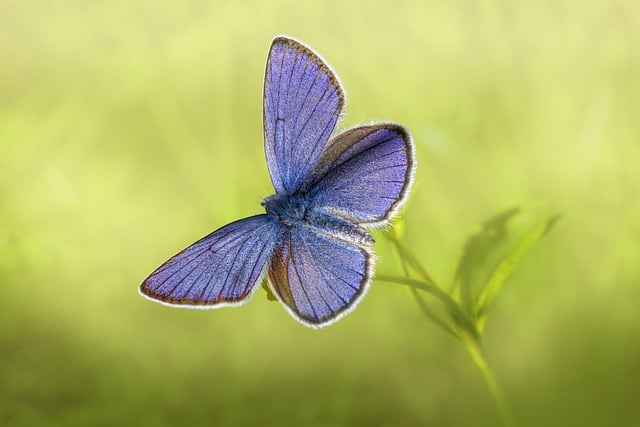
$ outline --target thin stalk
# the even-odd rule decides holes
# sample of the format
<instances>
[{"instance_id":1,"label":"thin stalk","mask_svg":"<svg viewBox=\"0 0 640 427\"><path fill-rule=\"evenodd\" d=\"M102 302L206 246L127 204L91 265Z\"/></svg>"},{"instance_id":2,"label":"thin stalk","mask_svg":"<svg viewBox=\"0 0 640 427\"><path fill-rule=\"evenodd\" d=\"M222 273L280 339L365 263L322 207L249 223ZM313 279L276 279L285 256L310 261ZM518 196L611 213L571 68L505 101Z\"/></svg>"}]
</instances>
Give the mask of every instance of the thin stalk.
<instances>
[{"instance_id":1,"label":"thin stalk","mask_svg":"<svg viewBox=\"0 0 640 427\"><path fill-rule=\"evenodd\" d=\"M438 325L463 342L472 360L481 373L499 412L504 426L509 427L514 425L512 415L505 394L487 361L480 343L481 338L482 318L478 319L473 309L467 312L458 300L453 298L451 294L441 289L423 268L410 251L405 248L395 236L388 236L394 245L400 258L403 271L406 277L378 276L378 280L410 286L423 313ZM451 327L431 311L424 301L417 295L417 290L425 291L441 302L446 308L453 324ZM409 277L409 266L422 276L422 280L417 280ZM454 286L452 293L456 290ZM480 301L485 302L486 298ZM480 323L480 331L478 327Z\"/></svg>"},{"instance_id":2,"label":"thin stalk","mask_svg":"<svg viewBox=\"0 0 640 427\"><path fill-rule=\"evenodd\" d=\"M477 339L462 331L460 336L468 352L476 366L480 370L497 407L503 422L504 426L509 427L514 425L512 416L507 401L506 396L495 375L488 364L483 351Z\"/></svg>"},{"instance_id":3,"label":"thin stalk","mask_svg":"<svg viewBox=\"0 0 640 427\"><path fill-rule=\"evenodd\" d=\"M475 338L479 338L479 334L475 326L471 320L461 308L458 303L454 300L445 292L436 286L421 280L400 277L388 276L377 276L376 279L382 281L405 285L417 290L421 290L426 292L438 299L447 309L453 321L460 330L465 330Z\"/></svg>"},{"instance_id":4,"label":"thin stalk","mask_svg":"<svg viewBox=\"0 0 640 427\"><path fill-rule=\"evenodd\" d=\"M415 288L411 288L411 291L423 314L448 333L457 338L459 338L457 332L442 319L430 309L426 302L422 299L418 292ZM409 279L410 275L409 267L407 264L407 257L403 256L402 247L397 239L390 238L396 247L396 251L402 267L405 276ZM434 287L435 283L433 283Z\"/></svg>"},{"instance_id":5,"label":"thin stalk","mask_svg":"<svg viewBox=\"0 0 640 427\"><path fill-rule=\"evenodd\" d=\"M433 287L438 288L438 286L436 283L417 260L411 252L405 248L399 240L395 236L387 235L392 242L395 246L398 253L401 259L406 260L418 273L427 283Z\"/></svg>"},{"instance_id":6,"label":"thin stalk","mask_svg":"<svg viewBox=\"0 0 640 427\"><path fill-rule=\"evenodd\" d=\"M457 332L443 320L432 311L427 304L421 297L417 290L414 288L410 288L411 291L419 307L424 314L437 325L451 335L456 338L460 338Z\"/></svg>"}]
</instances>

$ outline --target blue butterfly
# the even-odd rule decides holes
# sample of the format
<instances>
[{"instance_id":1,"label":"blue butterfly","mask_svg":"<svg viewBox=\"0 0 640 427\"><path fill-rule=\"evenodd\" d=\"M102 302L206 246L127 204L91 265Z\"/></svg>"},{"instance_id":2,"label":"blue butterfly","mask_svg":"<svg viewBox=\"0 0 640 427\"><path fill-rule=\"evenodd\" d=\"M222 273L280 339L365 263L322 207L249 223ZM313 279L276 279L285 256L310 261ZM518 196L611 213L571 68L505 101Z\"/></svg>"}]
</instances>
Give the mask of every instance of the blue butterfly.
<instances>
[{"instance_id":1,"label":"blue butterfly","mask_svg":"<svg viewBox=\"0 0 640 427\"><path fill-rule=\"evenodd\" d=\"M414 149L409 133L401 126L393 123L376 123L358 126L333 135L345 103L344 91L335 73L311 48L292 38L277 35L272 41L267 60L263 96L263 125L266 159L275 194L262 201L266 213L236 221L211 233L168 260L147 277L140 286L141 294L153 300L170 305L197 308L215 308L242 304L252 295L266 276L271 290L295 319L310 327L322 327L334 322L354 308L366 293L374 272L373 238L365 229L386 226L404 202L410 189L415 166Z\"/></svg>"}]
</instances>

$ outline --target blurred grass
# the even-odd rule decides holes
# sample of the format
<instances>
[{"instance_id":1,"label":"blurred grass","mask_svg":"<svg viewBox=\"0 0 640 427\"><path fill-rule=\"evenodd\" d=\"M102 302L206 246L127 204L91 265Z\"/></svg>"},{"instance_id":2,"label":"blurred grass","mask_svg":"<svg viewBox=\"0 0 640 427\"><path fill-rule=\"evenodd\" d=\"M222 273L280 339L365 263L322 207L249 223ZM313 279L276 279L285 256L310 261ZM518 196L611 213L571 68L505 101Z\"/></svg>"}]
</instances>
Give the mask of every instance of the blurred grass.
<instances>
[{"instance_id":1,"label":"blurred grass","mask_svg":"<svg viewBox=\"0 0 640 427\"><path fill-rule=\"evenodd\" d=\"M334 66L346 87L349 102L345 126L375 118L400 122L412 130L419 160L416 186L405 211L406 243L440 280L452 279L466 239L483 219L517 205L567 213L557 227L528 257L493 305L486 331L486 351L522 425L638 425L637 385L640 378L640 266L640 125L640 9L633 1L551 2L351 2L99 2L2 1L0 21L0 425L172 425L176 424L265 425L495 425L498 418L479 376L455 342L425 321L408 291L378 281L355 312L328 329L316 333L300 326L261 292L245 307L208 312L171 310L140 298L135 287L157 264L197 238L238 217L260 212L259 201L271 192L262 152L261 91L264 63L270 39L279 32L292 35L312 45ZM379 274L401 272L390 246L378 238Z\"/></svg>"}]
</instances>

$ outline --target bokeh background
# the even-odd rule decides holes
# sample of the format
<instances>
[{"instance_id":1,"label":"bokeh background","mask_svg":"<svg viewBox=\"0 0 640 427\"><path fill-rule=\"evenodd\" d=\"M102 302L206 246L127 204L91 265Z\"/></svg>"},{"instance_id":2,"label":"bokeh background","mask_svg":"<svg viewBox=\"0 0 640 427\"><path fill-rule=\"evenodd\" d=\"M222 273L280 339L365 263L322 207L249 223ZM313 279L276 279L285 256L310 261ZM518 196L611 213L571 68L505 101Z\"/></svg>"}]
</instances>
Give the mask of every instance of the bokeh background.
<instances>
[{"instance_id":1,"label":"bokeh background","mask_svg":"<svg viewBox=\"0 0 640 427\"><path fill-rule=\"evenodd\" d=\"M272 193L262 148L261 95L265 58L271 37L282 32L306 41L330 61L346 87L349 108L343 126L375 119L396 120L412 130L419 160L415 189L404 212L405 242L441 284L451 283L466 238L490 215L517 206L526 212L565 213L553 230L528 256L496 300L487 323L485 350L520 425L640 425L640 104L640 7L635 1L392 1L353 2L247 1L1 1L0 11L0 424L13 426L130 425L435 425L496 425L501 421L482 378L461 345L426 320L407 288L377 281L356 311L329 328L313 332L297 323L261 291L244 307L211 311L178 310L151 303L137 295L137 284L162 261L199 237L232 220L260 212L259 201ZM378 273L401 274L399 262L381 233L377 231Z\"/></svg>"}]
</instances>

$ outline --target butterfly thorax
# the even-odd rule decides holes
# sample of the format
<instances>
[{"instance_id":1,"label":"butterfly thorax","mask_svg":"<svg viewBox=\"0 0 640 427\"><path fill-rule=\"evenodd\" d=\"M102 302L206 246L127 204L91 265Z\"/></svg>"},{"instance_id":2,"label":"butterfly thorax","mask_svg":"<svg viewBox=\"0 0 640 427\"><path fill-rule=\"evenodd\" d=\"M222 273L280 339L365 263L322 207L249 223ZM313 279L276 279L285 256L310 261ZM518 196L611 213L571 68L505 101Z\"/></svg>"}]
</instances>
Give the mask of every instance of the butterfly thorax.
<instances>
[{"instance_id":1,"label":"butterfly thorax","mask_svg":"<svg viewBox=\"0 0 640 427\"><path fill-rule=\"evenodd\" d=\"M371 246L374 242L373 237L365 230L350 221L342 218L336 214L313 208L313 204L309 196L305 193L297 193L292 195L282 194L275 194L263 200L262 205L265 208L268 215L287 227L301 226L310 228L321 234L325 234L360 245Z\"/></svg>"},{"instance_id":2,"label":"butterfly thorax","mask_svg":"<svg viewBox=\"0 0 640 427\"><path fill-rule=\"evenodd\" d=\"M309 202L308 197L306 194L295 193L297 194L275 194L264 199L262 205L266 210L267 214L276 219L282 224L291 226L297 223L304 221L307 215Z\"/></svg>"}]
</instances>

